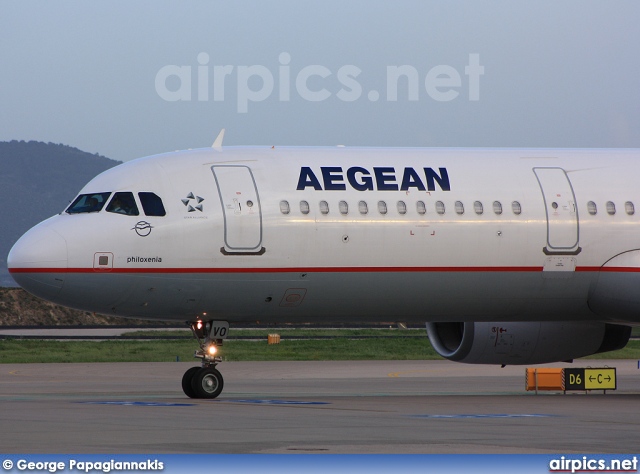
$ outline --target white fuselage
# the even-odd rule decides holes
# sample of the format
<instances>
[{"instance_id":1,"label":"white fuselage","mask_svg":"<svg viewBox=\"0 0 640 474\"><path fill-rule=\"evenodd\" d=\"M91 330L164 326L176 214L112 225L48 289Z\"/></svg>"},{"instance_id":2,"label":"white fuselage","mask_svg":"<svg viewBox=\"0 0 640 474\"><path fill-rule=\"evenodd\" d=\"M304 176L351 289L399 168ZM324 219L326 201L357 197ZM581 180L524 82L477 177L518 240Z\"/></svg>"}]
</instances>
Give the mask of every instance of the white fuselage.
<instances>
[{"instance_id":1,"label":"white fuselage","mask_svg":"<svg viewBox=\"0 0 640 474\"><path fill-rule=\"evenodd\" d=\"M170 153L132 161L102 173L85 186L80 194L105 193L133 193L139 212L136 216L107 211L109 203L98 212L62 213L33 228L14 246L8 258L10 270L19 284L35 294L61 304L93 312L136 318L188 320L203 316L230 321L294 322L491 321L589 321L640 322L640 215L634 208L640 204L640 150L499 149L225 148ZM167 211L165 216L144 215L140 192L157 194Z\"/></svg>"}]
</instances>

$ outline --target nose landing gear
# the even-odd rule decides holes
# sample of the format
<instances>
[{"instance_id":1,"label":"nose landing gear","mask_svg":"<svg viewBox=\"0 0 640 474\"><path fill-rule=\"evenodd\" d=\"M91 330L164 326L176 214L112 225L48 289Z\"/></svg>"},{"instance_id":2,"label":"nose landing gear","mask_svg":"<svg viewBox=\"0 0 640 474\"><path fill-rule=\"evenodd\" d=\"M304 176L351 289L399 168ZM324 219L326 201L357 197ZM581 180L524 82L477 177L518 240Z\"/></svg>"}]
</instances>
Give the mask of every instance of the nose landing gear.
<instances>
[{"instance_id":1,"label":"nose landing gear","mask_svg":"<svg viewBox=\"0 0 640 474\"><path fill-rule=\"evenodd\" d=\"M222 375L216 368L217 364L221 362L222 358L216 355L219 346L223 345L223 339L228 333L229 323L221 321L210 321L204 322L199 320L189 323L192 331L200 346L200 350L195 352L194 357L202 360L201 367L192 367L185 372L182 379L182 389L189 398L215 398L222 392L224 384Z\"/></svg>"},{"instance_id":2,"label":"nose landing gear","mask_svg":"<svg viewBox=\"0 0 640 474\"><path fill-rule=\"evenodd\" d=\"M191 398L216 398L222 392L224 383L221 373L213 367L194 367L188 370L183 376L182 385L184 393Z\"/></svg>"}]
</instances>

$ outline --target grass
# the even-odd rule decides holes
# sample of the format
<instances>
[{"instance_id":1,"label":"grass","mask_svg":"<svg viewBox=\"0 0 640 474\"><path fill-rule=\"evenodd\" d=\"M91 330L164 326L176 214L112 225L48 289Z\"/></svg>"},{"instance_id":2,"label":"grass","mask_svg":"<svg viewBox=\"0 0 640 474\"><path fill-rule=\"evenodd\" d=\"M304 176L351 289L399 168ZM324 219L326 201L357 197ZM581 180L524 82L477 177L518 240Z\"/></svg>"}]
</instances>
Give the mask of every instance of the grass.
<instances>
[{"instance_id":1,"label":"grass","mask_svg":"<svg viewBox=\"0 0 640 474\"><path fill-rule=\"evenodd\" d=\"M633 359L640 360L640 340L630 340L626 347L618 351L608 352L594 355L583 358L585 359Z\"/></svg>"},{"instance_id":2,"label":"grass","mask_svg":"<svg viewBox=\"0 0 640 474\"><path fill-rule=\"evenodd\" d=\"M391 337L365 340L356 340L343 338L330 340L284 340L278 345L268 345L266 340L254 341L235 340L225 342L220 354L226 361L285 361L308 360L437 360L442 359L434 351L426 338L396 338ZM177 356L182 361L194 360L193 355L196 345L194 340L124 341L62 341L5 339L0 341L0 363L93 362L163 362L176 361ZM640 341L633 340L623 350L589 357L588 359L640 359Z\"/></svg>"},{"instance_id":3,"label":"grass","mask_svg":"<svg viewBox=\"0 0 640 474\"><path fill-rule=\"evenodd\" d=\"M414 339L400 339L350 340L346 339L326 340L284 341L276 345L268 345L266 341L226 341L219 354L227 361L271 361L294 360L370 360L434 359L438 358L425 337ZM139 341L63 341L7 339L0 341L0 363L76 362L132 362L175 361L178 356L183 361L192 360L196 345L195 340Z\"/></svg>"}]
</instances>

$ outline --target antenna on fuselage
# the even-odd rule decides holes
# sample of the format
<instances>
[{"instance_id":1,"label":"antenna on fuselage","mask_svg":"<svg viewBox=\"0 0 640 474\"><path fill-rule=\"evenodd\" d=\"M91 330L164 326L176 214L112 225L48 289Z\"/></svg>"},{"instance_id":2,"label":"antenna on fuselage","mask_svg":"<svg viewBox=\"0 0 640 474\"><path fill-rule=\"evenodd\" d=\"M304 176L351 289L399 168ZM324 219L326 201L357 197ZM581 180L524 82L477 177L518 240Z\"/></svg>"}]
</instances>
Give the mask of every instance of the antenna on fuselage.
<instances>
[{"instance_id":1,"label":"antenna on fuselage","mask_svg":"<svg viewBox=\"0 0 640 474\"><path fill-rule=\"evenodd\" d=\"M223 148L222 147L222 143L224 138L225 133L225 129L223 127L219 133L212 145L212 148L219 149Z\"/></svg>"}]
</instances>

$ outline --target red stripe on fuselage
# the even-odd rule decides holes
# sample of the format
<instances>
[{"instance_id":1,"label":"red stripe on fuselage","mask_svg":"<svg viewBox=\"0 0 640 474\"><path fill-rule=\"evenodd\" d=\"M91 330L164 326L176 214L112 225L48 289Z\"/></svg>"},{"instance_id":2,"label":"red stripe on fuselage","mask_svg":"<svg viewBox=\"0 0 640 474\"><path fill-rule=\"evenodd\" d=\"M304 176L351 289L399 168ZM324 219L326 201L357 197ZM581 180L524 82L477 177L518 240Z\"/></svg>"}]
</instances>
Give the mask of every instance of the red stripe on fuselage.
<instances>
[{"instance_id":1,"label":"red stripe on fuselage","mask_svg":"<svg viewBox=\"0 0 640 474\"><path fill-rule=\"evenodd\" d=\"M159 274L216 273L224 274L235 273L367 273L405 273L428 272L460 273L489 272L541 272L544 268L540 266L516 266L512 267L311 267L289 268L157 268L115 268L111 269L77 268L9 268L10 273L136 273ZM640 272L640 268L632 267L603 267L590 266L588 267L577 267L575 272Z\"/></svg>"}]
</instances>

